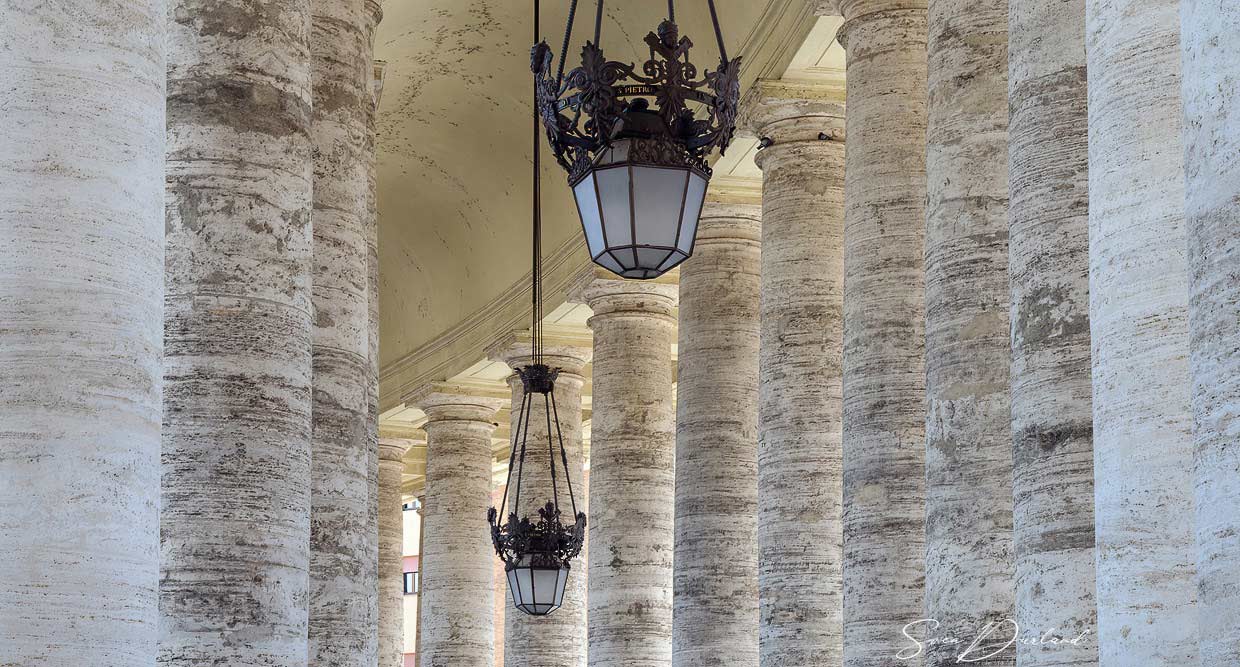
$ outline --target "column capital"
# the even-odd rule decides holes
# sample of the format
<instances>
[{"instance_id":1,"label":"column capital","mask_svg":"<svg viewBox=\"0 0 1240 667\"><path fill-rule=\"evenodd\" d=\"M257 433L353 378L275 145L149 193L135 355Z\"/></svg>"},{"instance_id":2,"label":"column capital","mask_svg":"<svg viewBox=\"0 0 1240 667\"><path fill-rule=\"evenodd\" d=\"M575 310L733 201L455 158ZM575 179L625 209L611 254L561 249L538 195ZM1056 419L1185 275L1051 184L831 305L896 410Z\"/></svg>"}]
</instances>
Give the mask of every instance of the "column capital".
<instances>
[{"instance_id":1,"label":"column capital","mask_svg":"<svg viewBox=\"0 0 1240 667\"><path fill-rule=\"evenodd\" d=\"M552 368L558 368L565 374L581 376L585 366L591 361L593 353L592 348L570 345L561 345L553 344L544 346L543 351L544 364ZM492 360L503 362L514 370L532 363L532 344L527 340L521 340L521 335L514 335L487 350L487 357Z\"/></svg>"},{"instance_id":2,"label":"column capital","mask_svg":"<svg viewBox=\"0 0 1240 667\"><path fill-rule=\"evenodd\" d=\"M404 439L381 438L378 443L379 447L379 454L381 462L394 462L403 465L403 458L407 451L413 447L415 441Z\"/></svg>"},{"instance_id":3,"label":"column capital","mask_svg":"<svg viewBox=\"0 0 1240 667\"><path fill-rule=\"evenodd\" d=\"M912 32L924 41L924 25L927 15L927 0L827 0L838 2L840 9L839 13L847 20L837 33L836 39L847 52L861 44L849 46L850 35L862 25L884 19L898 25L918 26L918 30ZM879 28L874 42L896 42L912 38L906 31L894 30L883 30Z\"/></svg>"},{"instance_id":4,"label":"column capital","mask_svg":"<svg viewBox=\"0 0 1240 667\"><path fill-rule=\"evenodd\" d=\"M592 273L573 287L568 300L578 303L585 303L595 313L591 320L604 316L616 316L623 315L656 317L674 321L678 298L678 288L675 284L601 277Z\"/></svg>"},{"instance_id":5,"label":"column capital","mask_svg":"<svg viewBox=\"0 0 1240 667\"><path fill-rule=\"evenodd\" d=\"M438 384L428 386L414 394L409 402L423 410L427 416L427 424L443 421L475 421L494 425L493 419L504 403L502 399L473 395L458 388Z\"/></svg>"},{"instance_id":6,"label":"column capital","mask_svg":"<svg viewBox=\"0 0 1240 667\"><path fill-rule=\"evenodd\" d=\"M838 84L808 84L763 80L755 83L743 99L738 124L748 132L778 144L796 141L818 141L821 133L834 140L843 141L845 126L845 89L842 81Z\"/></svg>"},{"instance_id":7,"label":"column capital","mask_svg":"<svg viewBox=\"0 0 1240 667\"><path fill-rule=\"evenodd\" d=\"M372 34L374 30L381 21L383 17L382 3L378 0L364 0L364 11L368 34Z\"/></svg>"},{"instance_id":8,"label":"column capital","mask_svg":"<svg viewBox=\"0 0 1240 667\"><path fill-rule=\"evenodd\" d=\"M713 202L708 200L703 207L697 233L697 244L714 240L738 240L758 243L761 239L762 206L758 204Z\"/></svg>"}]
</instances>

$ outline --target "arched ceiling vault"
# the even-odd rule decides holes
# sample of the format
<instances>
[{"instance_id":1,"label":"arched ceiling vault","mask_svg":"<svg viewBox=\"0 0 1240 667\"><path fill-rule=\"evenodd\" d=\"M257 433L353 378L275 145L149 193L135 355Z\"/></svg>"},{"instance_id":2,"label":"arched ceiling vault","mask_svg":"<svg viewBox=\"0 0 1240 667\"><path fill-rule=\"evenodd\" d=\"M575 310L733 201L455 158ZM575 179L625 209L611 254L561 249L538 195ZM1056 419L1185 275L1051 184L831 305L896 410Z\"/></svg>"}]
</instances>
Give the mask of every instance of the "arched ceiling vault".
<instances>
[{"instance_id":1,"label":"arched ceiling vault","mask_svg":"<svg viewBox=\"0 0 1240 667\"><path fill-rule=\"evenodd\" d=\"M441 381L462 370L498 337L525 323L528 296L531 138L529 50L531 43L531 3L527 0L408 0L386 2L376 41L376 57L387 62L384 93L378 116L378 203L380 218L381 405L385 410L427 381ZM743 85L783 74L814 26L816 3L810 0L716 0L730 54L744 55ZM562 301L569 278L587 262L574 207L562 171L551 160L544 161L548 312ZM602 44L610 59L641 62L648 56L642 39L666 14L665 0L615 0L606 4ZM693 61L701 67L713 67L718 58L705 0L679 0L676 13L681 32L695 42ZM543 0L543 33L558 54L568 1ZM580 44L593 30L594 2L580 2L569 63L579 60ZM733 169L753 146L737 146Z\"/></svg>"}]
</instances>

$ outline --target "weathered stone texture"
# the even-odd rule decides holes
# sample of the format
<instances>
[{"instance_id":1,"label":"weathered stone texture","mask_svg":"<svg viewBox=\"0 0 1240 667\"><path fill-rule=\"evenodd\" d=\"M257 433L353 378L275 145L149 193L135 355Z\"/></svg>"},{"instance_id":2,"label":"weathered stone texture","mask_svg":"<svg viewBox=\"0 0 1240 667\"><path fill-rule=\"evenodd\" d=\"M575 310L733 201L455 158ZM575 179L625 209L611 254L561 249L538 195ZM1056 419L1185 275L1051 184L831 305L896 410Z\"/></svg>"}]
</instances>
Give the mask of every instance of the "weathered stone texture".
<instances>
[{"instance_id":1,"label":"weathered stone texture","mask_svg":"<svg viewBox=\"0 0 1240 667\"><path fill-rule=\"evenodd\" d=\"M563 606L547 617L535 619L512 607L505 579L500 593L505 596L503 644L497 647L497 653L502 652L505 667L586 667L586 596L587 584L585 563L580 558L572 563ZM548 408L543 396L535 393L531 398L527 427L522 427L527 446L524 464L514 463L505 514L515 510L521 516L537 518L539 510L556 497L565 525L571 525L574 514L566 476L560 456L558 437L552 432L556 485L552 488L548 444ZM584 384L583 369L591 355L591 350L560 346L546 346L542 363L561 371L555 384L553 415L558 415L558 422L571 473L572 489L578 511L585 511L581 441L582 392ZM494 355L515 370L533 363L530 345L520 343L508 347ZM520 378L514 375L508 380L512 390L512 415L513 445L520 447L516 427L524 393ZM514 504L518 471L521 475L519 506Z\"/></svg>"},{"instance_id":2,"label":"weathered stone texture","mask_svg":"<svg viewBox=\"0 0 1240 667\"><path fill-rule=\"evenodd\" d=\"M1097 665L1094 545L1093 420L1091 396L1088 270L1088 164L1086 55L1084 45L1085 0L1009 0L1009 269L1011 285L1011 424L1013 444L1014 545L1016 572L1016 620L1026 635L1054 630L1056 636L1083 640L1074 644L1021 643L1016 647L1019 667L1061 667Z\"/></svg>"},{"instance_id":3,"label":"weathered stone texture","mask_svg":"<svg viewBox=\"0 0 1240 667\"><path fill-rule=\"evenodd\" d=\"M591 456L588 601L589 667L667 667L671 664L672 588L673 584L675 424L671 352L676 301L676 286L645 282L597 279L584 288L580 297L595 311L588 323L594 334L592 442Z\"/></svg>"},{"instance_id":4,"label":"weathered stone texture","mask_svg":"<svg viewBox=\"0 0 1240 667\"><path fill-rule=\"evenodd\" d=\"M924 276L926 80L926 2L854 1L840 3L846 21L840 38L848 52L848 93L844 236L845 273L843 379L845 664L851 667L889 667L891 655L910 644L901 635L902 626L923 616L925 465Z\"/></svg>"},{"instance_id":5,"label":"weathered stone texture","mask_svg":"<svg viewBox=\"0 0 1240 667\"><path fill-rule=\"evenodd\" d=\"M369 444L369 318L367 225L369 185L366 105L371 104L369 51L362 0L312 0L313 111L312 138L314 151L313 270L313 418L309 624L309 665L316 666L372 665L376 660L374 604L379 593L373 562L376 535L371 535L371 464L378 461Z\"/></svg>"},{"instance_id":6,"label":"weathered stone texture","mask_svg":"<svg viewBox=\"0 0 1240 667\"><path fill-rule=\"evenodd\" d=\"M161 536L161 664L186 667L210 664L305 667L307 658L307 586L310 531L311 323L311 92L310 5L306 0L271 5L227 0L176 0L167 11L168 74L167 131L165 378Z\"/></svg>"},{"instance_id":7,"label":"weathered stone texture","mask_svg":"<svg viewBox=\"0 0 1240 667\"><path fill-rule=\"evenodd\" d=\"M493 551L487 531L486 513L490 503L491 471L491 437L496 425L491 421L502 403L496 399L433 392L418 402L430 420L424 426L428 436L421 570L419 663L421 667L493 667L494 655Z\"/></svg>"},{"instance_id":8,"label":"weathered stone texture","mask_svg":"<svg viewBox=\"0 0 1240 667\"><path fill-rule=\"evenodd\" d=\"M411 441L383 439L379 444L378 561L377 605L378 619L378 667L403 667L404 618L403 607L403 516L402 479L404 467L403 457Z\"/></svg>"},{"instance_id":9,"label":"weathered stone texture","mask_svg":"<svg viewBox=\"0 0 1240 667\"><path fill-rule=\"evenodd\" d=\"M1240 6L1231 0L1182 0L1183 88L1188 259L1191 294L1190 307L1192 402L1195 417L1197 553L1201 666L1222 667L1240 664L1240 43Z\"/></svg>"},{"instance_id":10,"label":"weathered stone texture","mask_svg":"<svg viewBox=\"0 0 1240 667\"><path fill-rule=\"evenodd\" d=\"M830 666L841 664L842 652L842 402L844 158L842 106L829 103L810 104L764 100L754 115L755 130L775 142L758 154L756 161L763 172L758 443L758 526L761 665ZM833 139L818 140L819 133L828 133Z\"/></svg>"},{"instance_id":11,"label":"weathered stone texture","mask_svg":"<svg viewBox=\"0 0 1240 667\"><path fill-rule=\"evenodd\" d=\"M375 0L364 0L363 47L366 89L363 104L365 124L363 160L366 179L366 206L363 222L364 235L367 248L367 302L368 308L367 373L366 377L367 407L366 433L369 462L369 482L371 498L370 536L375 540L365 567L374 569L377 583L380 568L379 525L380 520L379 459L378 408L379 382L379 294L377 180L376 125L379 96L373 77L374 47L374 33L382 17L381 5ZM401 667L404 656L392 654L391 643L399 650L403 639L403 628L397 639L388 638L389 646L385 655L380 654L380 667ZM376 597L372 603L370 611L375 621L371 631L378 651L384 651L380 627L380 600Z\"/></svg>"},{"instance_id":12,"label":"weathered stone texture","mask_svg":"<svg viewBox=\"0 0 1240 667\"><path fill-rule=\"evenodd\" d=\"M1178 0L1086 0L1089 103L1090 279L1094 430L1099 664L1103 667L1131 667L1137 665L1198 665L1192 491L1193 453L1190 404L1187 243L1185 234Z\"/></svg>"},{"instance_id":13,"label":"weathered stone texture","mask_svg":"<svg viewBox=\"0 0 1240 667\"><path fill-rule=\"evenodd\" d=\"M157 634L159 470L162 370L164 84L165 78L164 1L113 0L105 2L7 3L0 8L0 208L0 552L0 663L8 665L97 665L101 667L153 667Z\"/></svg>"},{"instance_id":14,"label":"weathered stone texture","mask_svg":"<svg viewBox=\"0 0 1240 667\"><path fill-rule=\"evenodd\" d=\"M759 293L761 211L758 206L708 203L702 214L693 257L682 265L679 282L679 343L677 399L673 645L672 664L678 667L756 667L758 663L757 434L758 402Z\"/></svg>"},{"instance_id":15,"label":"weathered stone texture","mask_svg":"<svg viewBox=\"0 0 1240 667\"><path fill-rule=\"evenodd\" d=\"M1007 0L930 0L928 9L927 192L925 256L926 408L926 508L925 617L937 621L929 638L976 637L988 623L1004 624L1002 635L1010 637L1015 595L1012 544L1012 452L1009 400L1009 336L1007 126ZM958 665L968 646L931 642L926 649L926 666ZM1015 646L1003 651L978 651L966 656L974 665L1015 665Z\"/></svg>"}]
</instances>

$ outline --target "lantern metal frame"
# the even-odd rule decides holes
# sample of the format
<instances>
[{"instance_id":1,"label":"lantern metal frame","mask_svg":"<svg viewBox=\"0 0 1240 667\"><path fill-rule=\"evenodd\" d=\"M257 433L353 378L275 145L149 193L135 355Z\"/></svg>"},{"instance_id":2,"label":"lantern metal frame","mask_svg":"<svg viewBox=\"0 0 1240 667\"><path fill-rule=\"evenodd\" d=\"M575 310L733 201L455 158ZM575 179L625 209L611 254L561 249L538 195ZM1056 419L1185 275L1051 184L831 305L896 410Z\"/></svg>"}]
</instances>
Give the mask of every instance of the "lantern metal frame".
<instances>
[{"instance_id":1,"label":"lantern metal frame","mask_svg":"<svg viewBox=\"0 0 1240 667\"><path fill-rule=\"evenodd\" d=\"M692 255L694 242L680 243L692 173L708 184L712 174L708 161L715 148L723 155L733 138L739 107L741 58L728 59L714 0L707 0L720 56L718 68L699 77L698 68L688 58L693 41L679 34L673 0L668 1L668 18L644 38L650 54L639 70L635 64L607 60L600 46L604 0L597 0L593 41L587 41L582 50L582 64L565 74L564 70L578 0L572 0L557 71L552 73L553 55L546 42L537 39L531 53L531 68L535 77L535 105L557 162L567 171L569 184L575 191L580 183L604 168L629 167L629 216L635 217L632 167L641 166L686 172L675 245L647 244L637 238L637 224L633 219L631 243L608 246L602 201L598 199L602 245L591 249L592 260L610 271L629 278L648 279L661 275ZM630 143L624 161L611 167L601 164L611 148L621 139ZM644 268L637 251L644 248L665 253L663 260ZM585 234L590 236L579 196L578 211ZM632 264L615 251L632 251ZM696 235L696 219L688 230ZM694 203L700 217L701 201ZM593 191L599 196L597 179Z\"/></svg>"},{"instance_id":2,"label":"lantern metal frame","mask_svg":"<svg viewBox=\"0 0 1240 667\"><path fill-rule=\"evenodd\" d=\"M564 588L571 569L571 561L579 555L584 545L587 522L586 514L577 510L568 460L554 397L554 385L559 372L541 363L535 363L517 370L522 383L523 394L514 433L517 439L510 454L507 482L499 507L489 508L488 517L493 546L499 558L504 562L514 606L529 615L546 615L558 609L563 600ZM538 510L538 520L519 516L521 485L528 449L529 425L535 401L541 394L547 422L547 440L552 498ZM557 440L574 522L566 525L562 520L555 449ZM536 571L557 570L557 590L552 603L539 602ZM534 600L526 600L520 583L522 569L530 571L526 578L530 584L529 594ZM511 510L501 524L510 489L514 489ZM515 488L513 484L513 468L517 470Z\"/></svg>"}]
</instances>

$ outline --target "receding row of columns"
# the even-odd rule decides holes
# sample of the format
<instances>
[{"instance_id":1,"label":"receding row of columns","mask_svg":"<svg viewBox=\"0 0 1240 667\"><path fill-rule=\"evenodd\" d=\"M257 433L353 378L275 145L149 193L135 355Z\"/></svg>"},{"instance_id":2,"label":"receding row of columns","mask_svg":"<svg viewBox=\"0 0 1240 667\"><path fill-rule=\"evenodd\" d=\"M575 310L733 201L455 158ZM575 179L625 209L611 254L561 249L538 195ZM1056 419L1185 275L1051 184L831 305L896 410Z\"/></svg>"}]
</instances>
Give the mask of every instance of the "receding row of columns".
<instances>
[{"instance_id":1,"label":"receding row of columns","mask_svg":"<svg viewBox=\"0 0 1240 667\"><path fill-rule=\"evenodd\" d=\"M378 639L377 441L373 427L377 392L374 263L372 44L379 4L363 0L314 0L270 6L180 1L12 7L3 12L3 147L6 158L0 221L3 370L0 547L5 577L0 636L5 663L123 666L230 664L297 667L375 663Z\"/></svg>"},{"instance_id":2,"label":"receding row of columns","mask_svg":"<svg viewBox=\"0 0 1240 667\"><path fill-rule=\"evenodd\" d=\"M665 315L676 303L660 287L593 279L581 298L595 309L595 404L589 665L688 666L958 664L963 656L987 665L1232 665L1240 652L1236 606L1236 341L1239 287L1228 265L1237 259L1236 161L1228 153L1240 129L1225 82L1235 82L1236 49L1218 35L1238 26L1240 12L1217 1L843 1L849 113L801 90L764 84L749 100L746 122L762 138L763 207L714 203L704 212L697 252L681 272L676 483L659 466L670 466ZM1004 640L1018 627L1022 641L988 658L966 646L990 622ZM586 630L574 621L556 628L580 639ZM674 487L674 523L665 514ZM675 574L661 556L674 550Z\"/></svg>"},{"instance_id":3,"label":"receding row of columns","mask_svg":"<svg viewBox=\"0 0 1240 667\"><path fill-rule=\"evenodd\" d=\"M848 65L848 113L820 100L766 95L751 113L752 129L773 141L758 158L765 176L760 237L756 210L718 205L704 216L700 250L681 273L680 420L673 418L671 343L678 298L674 286L589 277L575 297L592 307L593 351L557 355L573 471L580 470L581 368L593 356L594 403L588 603L580 570L552 631L512 620L504 637L510 665L885 665L906 642L903 624L925 618L924 638L959 636L1014 615L1024 631L1086 640L1073 643L1024 642L983 665L1233 665L1240 659L1238 420L1240 113L1235 110L1240 10L1224 0L840 0ZM237 1L209 12L191 1L124 4L124 26L99 15L68 31L64 13L33 7L13 14L35 45L3 42L18 65L0 65L0 86L21 129L4 128L0 256L0 361L10 382L0 395L0 538L4 658L23 663L320 665L395 663L393 588L393 531L400 453L376 445L373 112L368 69L377 4L337 0L256 10ZM429 417L422 632L422 664L491 667L495 659L493 554L482 525L491 497L491 438L501 401L438 389L418 400ZM929 641L917 663L957 664L961 647ZM513 367L528 362L518 349L499 353Z\"/></svg>"}]
</instances>

